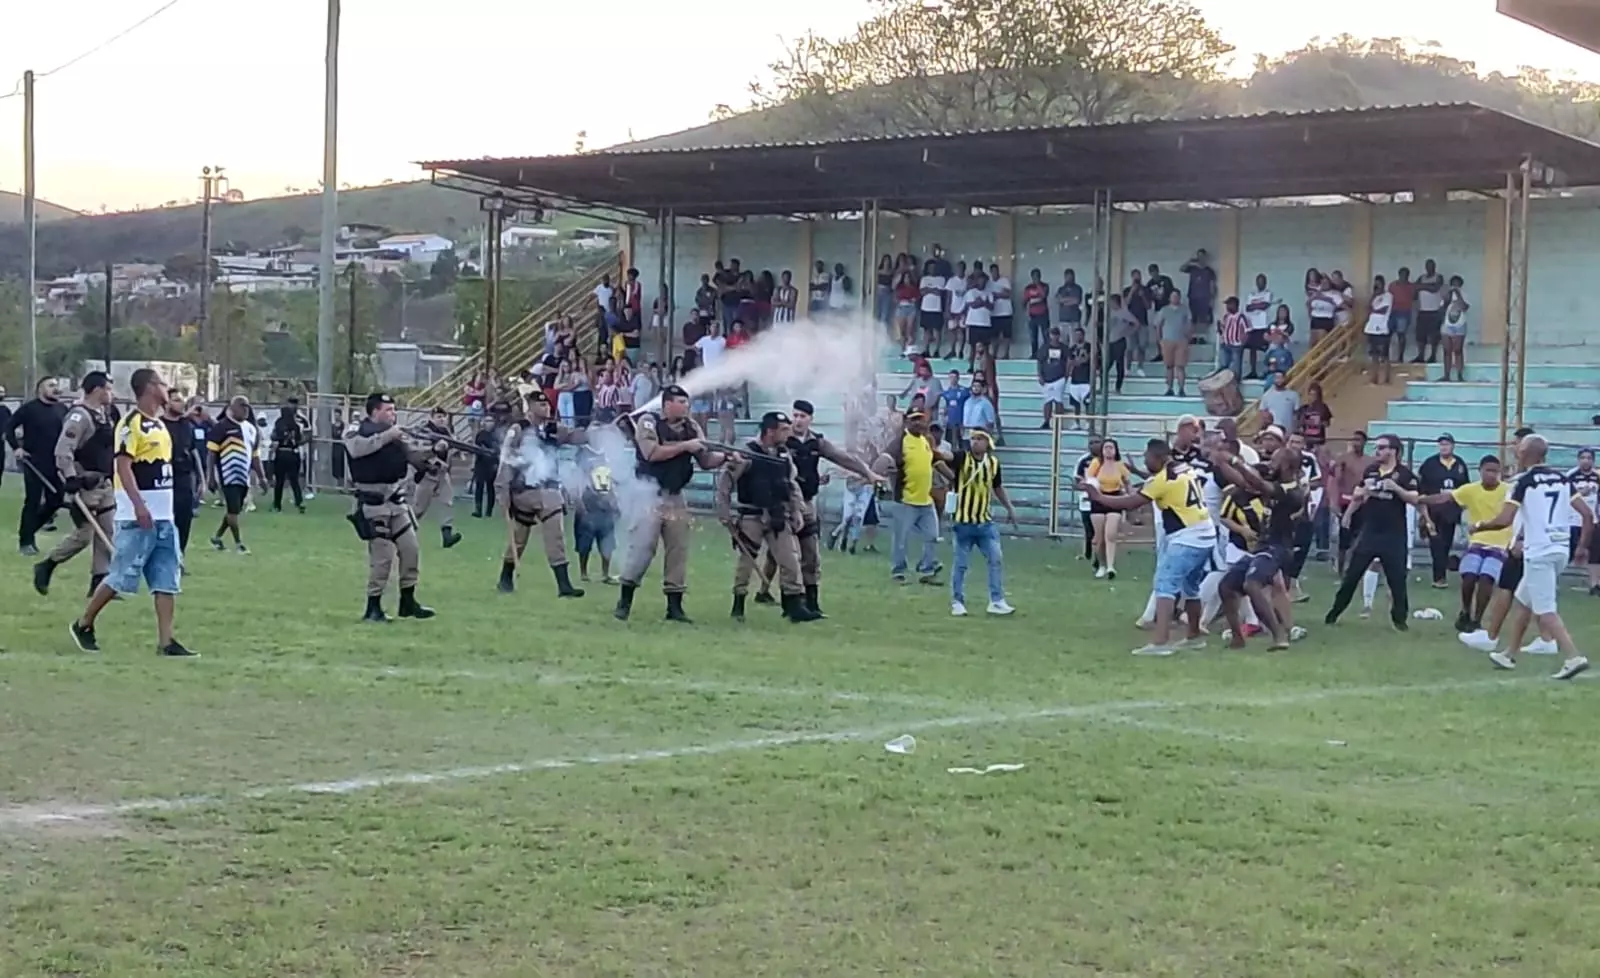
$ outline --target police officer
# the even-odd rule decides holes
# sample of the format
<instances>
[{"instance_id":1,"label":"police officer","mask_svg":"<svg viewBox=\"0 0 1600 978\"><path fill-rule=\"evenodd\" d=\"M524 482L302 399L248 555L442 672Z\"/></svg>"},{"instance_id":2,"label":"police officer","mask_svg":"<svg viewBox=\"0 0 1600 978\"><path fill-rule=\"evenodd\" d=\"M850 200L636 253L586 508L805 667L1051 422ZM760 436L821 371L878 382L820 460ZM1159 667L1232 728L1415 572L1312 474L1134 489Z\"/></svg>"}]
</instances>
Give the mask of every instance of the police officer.
<instances>
[{"instance_id":1,"label":"police officer","mask_svg":"<svg viewBox=\"0 0 1600 978\"><path fill-rule=\"evenodd\" d=\"M803 501L803 526L797 533L800 566L804 585L804 603L816 617L823 617L819 602L820 566L820 522L816 501L823 479L819 472L821 461L826 460L876 485L886 484L886 478L872 470L867 463L840 449L811 427L815 411L812 402L797 399L792 406L792 432L785 443L797 471L797 480ZM762 574L763 584L755 599L760 605L773 602L768 590L777 566L770 550L766 556Z\"/></svg>"},{"instance_id":2,"label":"police officer","mask_svg":"<svg viewBox=\"0 0 1600 978\"><path fill-rule=\"evenodd\" d=\"M723 454L706 448L701 430L689 415L689 394L679 385L668 385L661 394L661 413L645 412L633 421L638 477L655 481L659 494L654 506L630 530L630 548L621 577L621 589L614 616L623 621L629 617L635 592L659 545L664 546L663 587L667 604L667 620L689 623L681 602L686 585L690 533L689 510L681 492L692 479L696 462L704 470L716 469L726 461Z\"/></svg>"},{"instance_id":3,"label":"police officer","mask_svg":"<svg viewBox=\"0 0 1600 978\"><path fill-rule=\"evenodd\" d=\"M437 439L454 437L446 412L441 409L435 409L428 420L416 432L423 440L432 440L431 450L425 454L425 463L417 467L412 509L414 515L419 522L436 500L441 506L440 524L443 548L448 549L459 543L463 537L453 527L453 506L454 492L451 477L451 452L447 443Z\"/></svg>"},{"instance_id":4,"label":"police officer","mask_svg":"<svg viewBox=\"0 0 1600 978\"><path fill-rule=\"evenodd\" d=\"M718 477L716 500L719 519L730 530L738 556L733 585L732 618L743 621L749 581L764 543L778 578L784 615L796 624L821 618L807 604L802 583L799 546L796 535L804 525L805 503L798 481L797 468L785 448L791 434L791 420L781 412L767 412L761 419L759 436L747 445L748 454L732 455Z\"/></svg>"},{"instance_id":5,"label":"police officer","mask_svg":"<svg viewBox=\"0 0 1600 978\"><path fill-rule=\"evenodd\" d=\"M60 540L47 557L34 566L34 589L46 595L55 569L89 546L93 547L89 591L91 595L109 570L111 555L108 542L114 529L113 516L115 505L112 481L115 451L115 414L111 406L112 390L108 376L102 371L91 371L82 378L83 398L67 413L54 449L55 465L64 495L77 498L69 507L75 530Z\"/></svg>"},{"instance_id":6,"label":"police officer","mask_svg":"<svg viewBox=\"0 0 1600 978\"><path fill-rule=\"evenodd\" d=\"M417 602L415 595L420 559L416 525L405 497L411 466L425 464L427 453L407 445L405 431L396 424L396 403L387 393L374 392L366 399L366 418L342 439L348 458L348 470L356 502L350 518L360 538L368 543L369 561L365 621L387 622L381 601L393 568L398 564L400 597L398 611L400 617L423 619L434 617L435 612Z\"/></svg>"},{"instance_id":7,"label":"police officer","mask_svg":"<svg viewBox=\"0 0 1600 978\"><path fill-rule=\"evenodd\" d=\"M548 399L542 390L530 385L523 391L523 418L513 422L507 430L496 480L496 493L506 500L510 532L498 587L502 593L511 593L515 586L515 574L534 526L539 528L545 555L555 577L559 597L580 598L585 592L571 584L564 535L565 503L559 476L557 452L560 446L586 443L586 432L560 424L552 418Z\"/></svg>"}]
</instances>

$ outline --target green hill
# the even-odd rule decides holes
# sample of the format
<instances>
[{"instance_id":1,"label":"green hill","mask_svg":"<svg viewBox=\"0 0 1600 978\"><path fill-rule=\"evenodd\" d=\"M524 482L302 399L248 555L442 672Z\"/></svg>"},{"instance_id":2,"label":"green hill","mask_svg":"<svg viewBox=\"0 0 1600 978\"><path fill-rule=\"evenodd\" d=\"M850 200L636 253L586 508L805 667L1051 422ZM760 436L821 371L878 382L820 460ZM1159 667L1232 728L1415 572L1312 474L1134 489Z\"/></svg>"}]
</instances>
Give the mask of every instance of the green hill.
<instances>
[{"instance_id":1,"label":"green hill","mask_svg":"<svg viewBox=\"0 0 1600 978\"><path fill-rule=\"evenodd\" d=\"M0 226L21 222L23 215L23 195L0 191ZM36 219L41 223L70 219L82 216L79 212L39 199L36 203Z\"/></svg>"}]
</instances>

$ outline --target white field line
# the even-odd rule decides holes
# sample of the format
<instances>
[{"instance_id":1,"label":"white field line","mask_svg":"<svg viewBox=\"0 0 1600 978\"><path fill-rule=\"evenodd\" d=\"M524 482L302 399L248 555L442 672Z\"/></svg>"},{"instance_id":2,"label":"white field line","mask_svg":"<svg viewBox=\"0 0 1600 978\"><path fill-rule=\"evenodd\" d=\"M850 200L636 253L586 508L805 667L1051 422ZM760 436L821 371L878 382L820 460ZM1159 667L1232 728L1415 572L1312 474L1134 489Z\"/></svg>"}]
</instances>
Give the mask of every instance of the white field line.
<instances>
[{"instance_id":1,"label":"white field line","mask_svg":"<svg viewBox=\"0 0 1600 978\"><path fill-rule=\"evenodd\" d=\"M229 660L222 668L231 673L284 671L366 678L391 678L438 682L456 680L502 684L524 684L544 687L619 686L682 692L900 705L928 709L953 709L958 705L950 699L885 692L837 691L823 687L808 688L669 677L644 677L623 675L542 673L528 669L459 669L314 662L268 659ZM108 660L68 657L44 653L2 653L0 663L9 660L52 663L93 664ZM177 667L209 671L219 668L215 661L205 660Z\"/></svg>"},{"instance_id":2,"label":"white field line","mask_svg":"<svg viewBox=\"0 0 1600 978\"><path fill-rule=\"evenodd\" d=\"M300 795L337 795L396 786L429 785L592 766L609 766L688 757L707 757L801 745L875 741L909 733L1069 719L1111 720L1126 713L1191 709L1266 708L1299 705L1338 699L1356 699L1525 686L1511 679L1497 679L1385 686L1333 688L1272 697L1118 701L1051 707L1013 712L958 715L902 721L889 725L822 732L790 732L760 737L620 752L405 773L357 775L343 780L307 782L250 789L229 794L134 800L119 803L0 808L0 829L17 829L108 818L143 812L159 812L226 804L231 800Z\"/></svg>"}]
</instances>

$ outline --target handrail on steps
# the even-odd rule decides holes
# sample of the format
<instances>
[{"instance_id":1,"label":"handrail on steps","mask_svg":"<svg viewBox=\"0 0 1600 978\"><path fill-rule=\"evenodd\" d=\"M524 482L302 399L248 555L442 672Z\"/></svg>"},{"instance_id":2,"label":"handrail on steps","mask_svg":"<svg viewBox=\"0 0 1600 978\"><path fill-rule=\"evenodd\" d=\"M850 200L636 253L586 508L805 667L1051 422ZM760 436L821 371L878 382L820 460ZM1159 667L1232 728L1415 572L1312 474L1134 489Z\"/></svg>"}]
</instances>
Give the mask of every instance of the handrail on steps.
<instances>
[{"instance_id":1,"label":"handrail on steps","mask_svg":"<svg viewBox=\"0 0 1600 978\"><path fill-rule=\"evenodd\" d=\"M1354 374L1360 374L1365 361L1357 356L1364 335L1358 323L1364 322L1364 309L1353 310L1349 323L1332 330L1329 335L1309 349L1301 359L1297 360L1287 375L1287 387L1294 390L1304 398L1313 383L1320 384L1326 390L1330 387L1336 388ZM1248 400L1235 421L1241 438L1253 437L1260 430L1263 411L1258 397Z\"/></svg>"}]
</instances>

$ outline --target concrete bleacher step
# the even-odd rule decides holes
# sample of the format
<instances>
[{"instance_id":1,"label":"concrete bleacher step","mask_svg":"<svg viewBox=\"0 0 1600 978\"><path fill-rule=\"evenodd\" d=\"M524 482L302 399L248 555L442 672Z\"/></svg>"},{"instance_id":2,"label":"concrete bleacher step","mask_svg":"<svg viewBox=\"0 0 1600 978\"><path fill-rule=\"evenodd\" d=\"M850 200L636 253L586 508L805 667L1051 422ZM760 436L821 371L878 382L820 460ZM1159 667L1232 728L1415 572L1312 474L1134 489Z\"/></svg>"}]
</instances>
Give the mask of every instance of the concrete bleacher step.
<instances>
[{"instance_id":1,"label":"concrete bleacher step","mask_svg":"<svg viewBox=\"0 0 1600 978\"><path fill-rule=\"evenodd\" d=\"M1406 385L1405 397L1407 401L1447 404L1473 403L1498 404L1500 390L1498 382L1467 382L1413 381ZM1589 405L1592 413L1600 412L1600 396L1593 385L1600 380L1599 374L1589 381L1579 382L1525 384L1524 397L1529 408L1538 408L1548 405L1557 407L1577 403ZM1514 384L1509 392L1508 401L1513 408L1517 405L1516 389Z\"/></svg>"}]
</instances>

